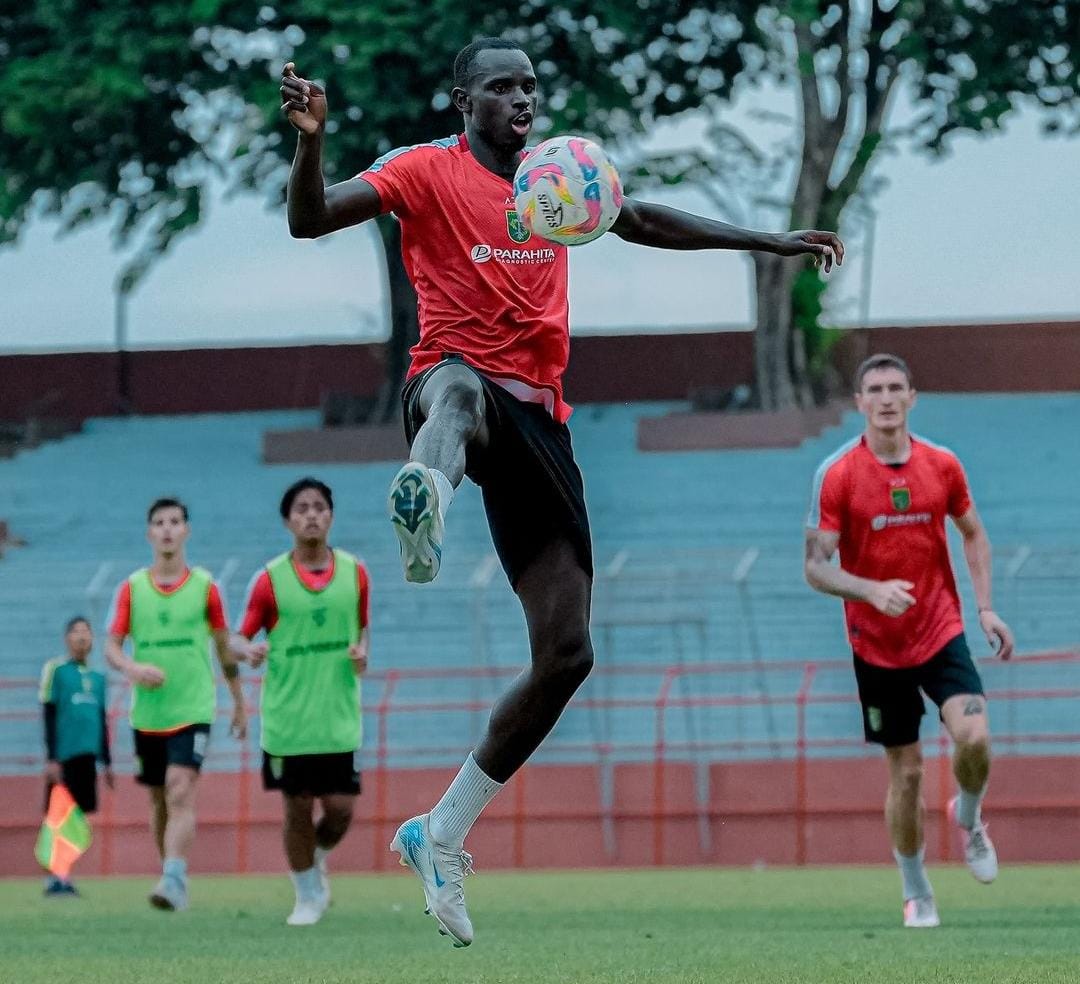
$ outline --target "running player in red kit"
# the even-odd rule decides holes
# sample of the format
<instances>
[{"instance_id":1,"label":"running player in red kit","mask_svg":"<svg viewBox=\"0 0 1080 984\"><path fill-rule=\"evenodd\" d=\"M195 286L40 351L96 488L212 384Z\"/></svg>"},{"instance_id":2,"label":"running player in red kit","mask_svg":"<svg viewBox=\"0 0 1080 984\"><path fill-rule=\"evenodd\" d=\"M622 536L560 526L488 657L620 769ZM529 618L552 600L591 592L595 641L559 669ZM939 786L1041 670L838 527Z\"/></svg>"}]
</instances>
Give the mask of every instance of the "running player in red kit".
<instances>
[{"instance_id":1,"label":"running player in red kit","mask_svg":"<svg viewBox=\"0 0 1080 984\"><path fill-rule=\"evenodd\" d=\"M960 791L949 807L964 840L966 861L974 877L985 884L997 877L997 856L979 814L990 767L989 731L983 686L965 640L958 593L948 552L944 518L950 517L962 533L964 554L975 591L980 627L1002 660L1011 658L1014 643L1010 629L991 607L991 545L971 498L963 468L953 452L909 433L907 419L916 397L909 369L901 358L876 354L861 364L855 378L857 406L866 418L865 432L826 459L816 473L807 525L805 576L817 591L843 598L867 740L884 746L889 768L886 818L903 886L905 927L939 926L935 899L924 868L921 791L923 768L918 728L925 709L920 691L933 700L954 743L953 769ZM830 562L838 549L840 565Z\"/></svg>"},{"instance_id":2,"label":"running player in red kit","mask_svg":"<svg viewBox=\"0 0 1080 984\"><path fill-rule=\"evenodd\" d=\"M531 61L515 43L485 37L466 46L456 57L451 101L464 118L464 133L388 153L355 178L325 189L320 168L327 108L324 89L284 66L281 107L300 134L288 186L288 219L293 236L313 238L393 212L401 224L404 262L419 298L420 335L403 395L410 459L390 485L389 509L408 581L432 581L440 566L445 513L464 474L480 485L496 551L526 614L532 661L494 708L486 734L432 812L403 823L391 845L422 880L430 913L459 947L474 938L461 883L471 860L462 847L466 834L483 809L547 735L593 665L589 620L593 566L582 479L573 456L561 381L569 356L566 248L532 236L518 222L511 186L538 108L537 82ZM627 198L611 231L629 242L669 249L749 249L791 256L810 253L828 269L843 259L843 244L829 232L760 233Z\"/></svg>"}]
</instances>

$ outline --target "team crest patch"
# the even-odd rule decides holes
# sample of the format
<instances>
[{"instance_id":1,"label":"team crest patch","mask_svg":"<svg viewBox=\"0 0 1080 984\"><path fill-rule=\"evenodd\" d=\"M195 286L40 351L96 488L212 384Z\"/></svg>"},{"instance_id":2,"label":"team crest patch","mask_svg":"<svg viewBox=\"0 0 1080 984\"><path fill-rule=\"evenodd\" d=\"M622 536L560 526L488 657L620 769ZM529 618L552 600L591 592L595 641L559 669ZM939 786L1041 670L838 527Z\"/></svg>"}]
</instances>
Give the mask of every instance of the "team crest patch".
<instances>
[{"instance_id":1,"label":"team crest patch","mask_svg":"<svg viewBox=\"0 0 1080 984\"><path fill-rule=\"evenodd\" d=\"M527 242L531 239L532 233L522 222L516 210L511 209L506 211L506 218L508 234L512 241L519 244Z\"/></svg>"},{"instance_id":2,"label":"team crest patch","mask_svg":"<svg viewBox=\"0 0 1080 984\"><path fill-rule=\"evenodd\" d=\"M312 609L312 618L317 627L321 627L325 624L327 616L327 609L323 607Z\"/></svg>"},{"instance_id":3,"label":"team crest patch","mask_svg":"<svg viewBox=\"0 0 1080 984\"><path fill-rule=\"evenodd\" d=\"M891 500L895 510L902 512L907 511L911 505L910 489L906 487L900 487L890 489Z\"/></svg>"},{"instance_id":4,"label":"team crest patch","mask_svg":"<svg viewBox=\"0 0 1080 984\"><path fill-rule=\"evenodd\" d=\"M869 727L872 732L879 733L882 728L882 714L880 709L876 707L867 707L867 715Z\"/></svg>"}]
</instances>

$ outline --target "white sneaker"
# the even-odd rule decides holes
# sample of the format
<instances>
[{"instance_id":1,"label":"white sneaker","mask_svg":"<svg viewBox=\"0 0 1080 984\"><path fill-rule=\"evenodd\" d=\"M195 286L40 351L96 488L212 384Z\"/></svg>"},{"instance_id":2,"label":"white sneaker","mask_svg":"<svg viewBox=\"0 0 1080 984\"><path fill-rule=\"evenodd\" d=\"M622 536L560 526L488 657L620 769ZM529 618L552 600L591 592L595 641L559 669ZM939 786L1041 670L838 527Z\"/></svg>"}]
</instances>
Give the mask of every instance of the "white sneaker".
<instances>
[{"instance_id":1,"label":"white sneaker","mask_svg":"<svg viewBox=\"0 0 1080 984\"><path fill-rule=\"evenodd\" d=\"M328 902L324 895L314 899L297 899L293 911L287 918L286 923L291 926L304 926L313 925L319 922L325 912Z\"/></svg>"},{"instance_id":2,"label":"white sneaker","mask_svg":"<svg viewBox=\"0 0 1080 984\"><path fill-rule=\"evenodd\" d=\"M434 580L440 569L443 537L443 524L438 507L438 494L429 468L417 462L409 462L400 469L391 484L388 496L388 512L399 542L402 563L406 580L415 583L425 583Z\"/></svg>"},{"instance_id":3,"label":"white sneaker","mask_svg":"<svg viewBox=\"0 0 1080 984\"><path fill-rule=\"evenodd\" d=\"M904 923L905 928L933 928L941 925L934 897L930 894L905 900L903 909Z\"/></svg>"},{"instance_id":4,"label":"white sneaker","mask_svg":"<svg viewBox=\"0 0 1080 984\"><path fill-rule=\"evenodd\" d=\"M182 911L188 909L188 895L186 883L177 877L163 875L149 897L151 905L159 909L167 911Z\"/></svg>"},{"instance_id":5,"label":"white sneaker","mask_svg":"<svg viewBox=\"0 0 1080 984\"><path fill-rule=\"evenodd\" d=\"M956 823L960 833L966 863L974 878L984 884L993 883L998 873L998 862L995 848L987 833L987 827L980 819L970 831ZM955 824L957 820L956 809L958 798L954 797L948 804L949 817Z\"/></svg>"},{"instance_id":6,"label":"white sneaker","mask_svg":"<svg viewBox=\"0 0 1080 984\"><path fill-rule=\"evenodd\" d=\"M407 820L398 830L390 844L390 849L400 855L400 864L412 869L421 880L427 905L426 911L434 917L442 934L451 937L456 947L468 946L473 941L473 928L465 906L462 878L472 873L472 857L466 851L456 851L435 842L430 833L429 814Z\"/></svg>"}]
</instances>

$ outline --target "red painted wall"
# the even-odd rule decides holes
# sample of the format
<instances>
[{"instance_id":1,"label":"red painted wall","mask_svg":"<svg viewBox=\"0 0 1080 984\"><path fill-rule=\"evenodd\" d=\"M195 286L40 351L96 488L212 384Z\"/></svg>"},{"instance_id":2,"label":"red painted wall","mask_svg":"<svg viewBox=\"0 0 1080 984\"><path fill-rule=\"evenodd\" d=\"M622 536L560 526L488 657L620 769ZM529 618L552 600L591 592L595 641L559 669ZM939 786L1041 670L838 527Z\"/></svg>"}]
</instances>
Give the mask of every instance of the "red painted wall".
<instances>
[{"instance_id":1,"label":"red painted wall","mask_svg":"<svg viewBox=\"0 0 1080 984\"><path fill-rule=\"evenodd\" d=\"M484 869L603 866L796 864L801 854L809 864L888 862L890 855L881 814L885 783L884 765L879 758L808 761L803 809L799 811L797 765L793 762L714 763L709 770L711 796L701 812L692 766L665 764L660 785L654 764L615 766L614 805L608 821L614 836L614 852L607 852L598 772L595 766L530 766L512 781L488 809L468 842ZM996 846L1003 862L1080 860L1080 756L998 758L984 815L992 822ZM257 774L246 776L246 795L238 774L209 773L200 781L200 827L191 867L199 872L283 872L279 796L261 791ZM430 808L453 775L450 770L410 769L367 774L353 829L335 855L334 868L341 871L392 870L397 862L386 850L398 822ZM152 873L158 866L146 827L145 792L124 775L115 794L105 796L94 845L75 873ZM5 777L0 805L0 875L30 875L36 872L32 846L40 820L41 782L37 777ZM928 756L925 795L928 806L927 857L933 861L958 858L955 830L941 823L944 801L952 792L951 776L941 777L938 758ZM710 842L703 845L701 815L707 817ZM247 809L248 822L239 826L236 818ZM659 814L657 788L663 791Z\"/></svg>"},{"instance_id":2,"label":"red painted wall","mask_svg":"<svg viewBox=\"0 0 1080 984\"><path fill-rule=\"evenodd\" d=\"M133 409L138 413L167 414L316 407L329 391L375 395L382 377L383 345L310 345L306 346L137 351L128 354ZM893 351L910 360L919 388L929 391L1054 391L1080 388L1080 322L867 329L848 332L839 357L846 372L870 351ZM677 335L593 336L575 339L565 387L572 403L680 399L697 387L728 387L753 380L753 335L746 331ZM0 420L21 420L32 406L53 394L49 414L77 419L117 413L119 356L111 352L28 355L0 355Z\"/></svg>"}]
</instances>

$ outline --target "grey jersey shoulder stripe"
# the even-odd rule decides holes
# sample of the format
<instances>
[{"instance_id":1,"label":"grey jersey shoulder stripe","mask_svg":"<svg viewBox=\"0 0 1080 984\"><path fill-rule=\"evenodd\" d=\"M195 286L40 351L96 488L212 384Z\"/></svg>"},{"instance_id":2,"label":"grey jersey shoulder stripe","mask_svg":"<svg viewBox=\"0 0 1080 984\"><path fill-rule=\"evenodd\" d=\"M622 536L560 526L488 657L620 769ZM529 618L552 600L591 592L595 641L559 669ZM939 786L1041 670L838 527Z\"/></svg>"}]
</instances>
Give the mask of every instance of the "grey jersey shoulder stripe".
<instances>
[{"instance_id":1,"label":"grey jersey shoulder stripe","mask_svg":"<svg viewBox=\"0 0 1080 984\"><path fill-rule=\"evenodd\" d=\"M914 440L925 445L930 448L947 454L959 461L958 455L950 448L932 441L918 434L911 433L910 437Z\"/></svg>"},{"instance_id":2,"label":"grey jersey shoulder stripe","mask_svg":"<svg viewBox=\"0 0 1080 984\"><path fill-rule=\"evenodd\" d=\"M820 498L825 477L830 468L860 443L862 434L847 442L822 461L817 470L814 477L810 507L806 522L808 528L818 528L820 523Z\"/></svg>"},{"instance_id":3,"label":"grey jersey shoulder stripe","mask_svg":"<svg viewBox=\"0 0 1080 984\"><path fill-rule=\"evenodd\" d=\"M427 147L445 150L451 149L459 144L459 138L457 134L450 137L437 139L432 141L398 148L390 151L377 159L363 173L373 173L379 171L393 160L411 151Z\"/></svg>"}]
</instances>

